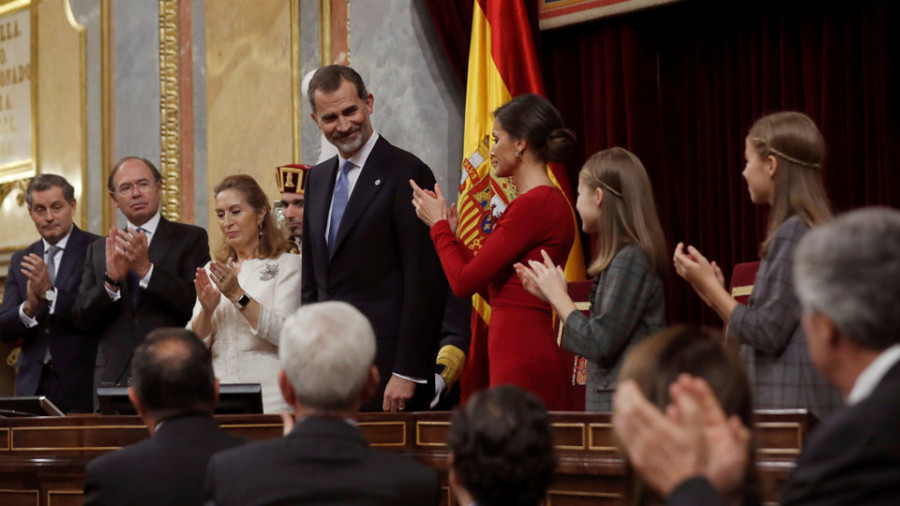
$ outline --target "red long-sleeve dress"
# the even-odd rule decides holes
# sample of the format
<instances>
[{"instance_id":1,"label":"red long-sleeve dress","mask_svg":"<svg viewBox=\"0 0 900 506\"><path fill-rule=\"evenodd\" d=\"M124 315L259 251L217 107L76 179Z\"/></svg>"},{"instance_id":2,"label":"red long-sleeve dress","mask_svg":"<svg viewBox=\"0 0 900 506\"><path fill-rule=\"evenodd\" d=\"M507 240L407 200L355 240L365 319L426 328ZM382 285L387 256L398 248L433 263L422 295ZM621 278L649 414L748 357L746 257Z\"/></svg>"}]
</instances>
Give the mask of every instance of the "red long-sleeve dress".
<instances>
[{"instance_id":1,"label":"red long-sleeve dress","mask_svg":"<svg viewBox=\"0 0 900 506\"><path fill-rule=\"evenodd\" d=\"M486 291L491 308L486 361L481 355L485 347L473 337L464 374L476 378L489 377L489 385L464 381L465 395L473 393L470 389L505 384L515 384L539 396L550 410L569 410L569 397L571 366L561 353L552 326L552 311L549 305L526 291L514 271L515 262L542 261L541 250L546 250L556 265L564 265L574 241L575 225L573 213L567 200L561 191L552 186L540 186L516 197L499 219L477 255L457 240L447 221L439 221L431 228L431 235L452 290L459 298Z\"/></svg>"}]
</instances>

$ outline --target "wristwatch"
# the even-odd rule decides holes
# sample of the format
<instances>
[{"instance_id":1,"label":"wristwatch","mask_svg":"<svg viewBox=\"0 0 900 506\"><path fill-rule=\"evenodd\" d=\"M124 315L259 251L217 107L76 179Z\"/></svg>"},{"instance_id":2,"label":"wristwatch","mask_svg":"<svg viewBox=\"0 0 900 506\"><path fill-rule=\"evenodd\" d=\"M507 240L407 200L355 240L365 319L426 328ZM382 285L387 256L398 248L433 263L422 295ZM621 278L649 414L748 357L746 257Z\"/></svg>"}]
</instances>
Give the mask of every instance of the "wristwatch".
<instances>
[{"instance_id":1,"label":"wristwatch","mask_svg":"<svg viewBox=\"0 0 900 506\"><path fill-rule=\"evenodd\" d=\"M50 288L44 292L44 298L48 303L52 304L56 297L56 291L54 288Z\"/></svg>"},{"instance_id":2,"label":"wristwatch","mask_svg":"<svg viewBox=\"0 0 900 506\"><path fill-rule=\"evenodd\" d=\"M249 303L251 299L245 292L235 301L232 302L236 308L240 310L246 307Z\"/></svg>"},{"instance_id":3,"label":"wristwatch","mask_svg":"<svg viewBox=\"0 0 900 506\"><path fill-rule=\"evenodd\" d=\"M118 288L122 285L119 281L116 281L109 277L108 273L104 272L104 281L110 285L115 287Z\"/></svg>"}]
</instances>

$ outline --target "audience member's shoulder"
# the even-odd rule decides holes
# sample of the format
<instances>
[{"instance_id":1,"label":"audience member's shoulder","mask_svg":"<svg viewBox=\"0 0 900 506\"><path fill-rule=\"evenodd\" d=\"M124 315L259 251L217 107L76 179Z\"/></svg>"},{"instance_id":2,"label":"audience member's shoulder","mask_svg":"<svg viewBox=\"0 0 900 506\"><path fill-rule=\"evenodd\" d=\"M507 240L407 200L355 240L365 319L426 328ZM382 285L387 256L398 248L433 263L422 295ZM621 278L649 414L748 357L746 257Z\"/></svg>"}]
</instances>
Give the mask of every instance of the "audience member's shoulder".
<instances>
[{"instance_id":1,"label":"audience member's shoulder","mask_svg":"<svg viewBox=\"0 0 900 506\"><path fill-rule=\"evenodd\" d=\"M129 467L133 463L143 461L142 455L151 450L152 439L149 438L115 451L109 452L92 459L87 465L86 472L89 474L93 472L102 472L110 470L115 470L120 471Z\"/></svg>"},{"instance_id":2,"label":"audience member's shoulder","mask_svg":"<svg viewBox=\"0 0 900 506\"><path fill-rule=\"evenodd\" d=\"M611 262L611 266L616 267L641 268L649 270L650 266L649 259L644 249L639 245L635 243L631 243L626 245L620 249Z\"/></svg>"},{"instance_id":3,"label":"audience member's shoulder","mask_svg":"<svg viewBox=\"0 0 900 506\"><path fill-rule=\"evenodd\" d=\"M179 233L184 233L194 235L201 235L205 237L207 233L205 229L196 225L179 222L177 221L165 220L169 225L175 229L179 229Z\"/></svg>"},{"instance_id":4,"label":"audience member's shoulder","mask_svg":"<svg viewBox=\"0 0 900 506\"><path fill-rule=\"evenodd\" d=\"M292 268L296 267L298 270L302 264L302 260L300 256L296 254L288 252L282 252L279 256L274 258L274 260L288 267Z\"/></svg>"},{"instance_id":5,"label":"audience member's shoulder","mask_svg":"<svg viewBox=\"0 0 900 506\"><path fill-rule=\"evenodd\" d=\"M810 226L799 216L795 214L790 217L783 223L779 226L776 232L776 237L778 238L801 237L810 230Z\"/></svg>"},{"instance_id":6,"label":"audience member's shoulder","mask_svg":"<svg viewBox=\"0 0 900 506\"><path fill-rule=\"evenodd\" d=\"M252 466L257 458L265 459L274 452L285 446L284 437L280 437L262 441L246 442L217 453L213 457L213 461L218 466L230 467Z\"/></svg>"},{"instance_id":7,"label":"audience member's shoulder","mask_svg":"<svg viewBox=\"0 0 900 506\"><path fill-rule=\"evenodd\" d=\"M384 142L388 150L391 154L392 162L401 167L405 167L409 170L426 170L431 173L430 168L418 157L414 154L404 149L392 144L382 136L378 140L379 143Z\"/></svg>"},{"instance_id":8,"label":"audience member's shoulder","mask_svg":"<svg viewBox=\"0 0 900 506\"><path fill-rule=\"evenodd\" d=\"M428 484L433 482L436 486L438 480L436 472L432 469L404 455L383 450L370 448L370 459L375 466L379 469L386 469L393 470L392 474L396 475L399 480L407 481L411 483Z\"/></svg>"}]
</instances>

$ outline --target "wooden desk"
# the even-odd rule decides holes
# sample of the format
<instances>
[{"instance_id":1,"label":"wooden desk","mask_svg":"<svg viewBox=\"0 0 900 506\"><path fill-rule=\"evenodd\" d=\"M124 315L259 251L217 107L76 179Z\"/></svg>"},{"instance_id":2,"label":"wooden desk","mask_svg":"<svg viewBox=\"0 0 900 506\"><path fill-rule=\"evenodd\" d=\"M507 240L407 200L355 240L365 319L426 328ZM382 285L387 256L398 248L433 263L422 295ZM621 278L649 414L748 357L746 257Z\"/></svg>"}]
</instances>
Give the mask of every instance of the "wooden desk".
<instances>
[{"instance_id":1,"label":"wooden desk","mask_svg":"<svg viewBox=\"0 0 900 506\"><path fill-rule=\"evenodd\" d=\"M89 460L101 454L139 441L150 436L139 417L132 416L81 415L55 418L29 418L0 420L0 504L12 506L58 506L81 505L84 468ZM552 417L559 462L555 482L548 495L547 506L622 505L624 464L613 437L608 413L553 413ZM405 454L439 471L443 486L442 504L453 504L447 484L447 455L446 439L450 416L446 411L401 414L361 414L359 426L373 446ZM793 466L810 423L807 414L799 411L769 411L758 413L759 467L762 475L771 485L765 496L771 500ZM254 440L280 437L282 429L280 417L273 415L230 415L216 417L217 421L229 431Z\"/></svg>"}]
</instances>

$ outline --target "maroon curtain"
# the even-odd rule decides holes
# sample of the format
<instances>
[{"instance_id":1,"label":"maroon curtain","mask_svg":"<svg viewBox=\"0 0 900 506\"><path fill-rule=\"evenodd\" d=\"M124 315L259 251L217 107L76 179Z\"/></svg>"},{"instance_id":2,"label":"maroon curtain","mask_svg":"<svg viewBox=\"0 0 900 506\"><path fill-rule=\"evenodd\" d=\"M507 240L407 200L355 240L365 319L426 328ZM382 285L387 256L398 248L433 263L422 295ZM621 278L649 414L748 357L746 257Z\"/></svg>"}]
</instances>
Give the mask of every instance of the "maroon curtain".
<instances>
[{"instance_id":1,"label":"maroon curtain","mask_svg":"<svg viewBox=\"0 0 900 506\"><path fill-rule=\"evenodd\" d=\"M453 71L463 88L466 87L469 50L473 11L473 0L425 0L436 33Z\"/></svg>"},{"instance_id":2,"label":"maroon curtain","mask_svg":"<svg viewBox=\"0 0 900 506\"><path fill-rule=\"evenodd\" d=\"M766 229L766 210L751 203L741 175L745 134L757 117L779 110L799 110L811 116L821 128L830 150L822 173L836 212L867 205L900 205L900 46L900 3L893 0L777 0L736 1L692 0L645 11L540 33L542 65L548 96L582 140L573 161L567 165L572 184L586 156L606 147L623 146L637 154L648 168L663 226L671 249L680 240L698 247L708 258L717 260L729 276L734 263L756 260ZM426 0L448 58L464 84L472 8L472 0ZM666 297L670 321L719 325L716 315L704 305L684 281L669 272Z\"/></svg>"},{"instance_id":3,"label":"maroon curtain","mask_svg":"<svg viewBox=\"0 0 900 506\"><path fill-rule=\"evenodd\" d=\"M696 246L709 258L719 261L727 275L735 263L758 259L758 244L765 238L765 209L752 205L742 178L744 138L755 118L779 110L800 110L811 116L823 131L830 151L822 174L836 211L867 205L900 205L900 154L898 112L896 65L900 64L897 3L890 0L721 2L699 0L543 33L543 64L549 97L582 138L583 150L569 169L573 179L587 154L618 144L638 154L649 171L663 225L671 248L680 240ZM667 282L667 303L671 321L718 324L718 319L672 271Z\"/></svg>"}]
</instances>

